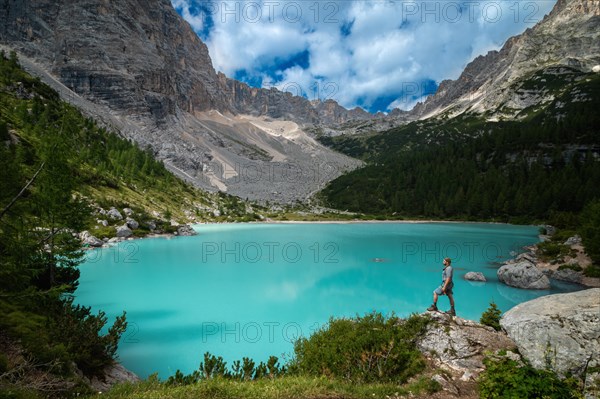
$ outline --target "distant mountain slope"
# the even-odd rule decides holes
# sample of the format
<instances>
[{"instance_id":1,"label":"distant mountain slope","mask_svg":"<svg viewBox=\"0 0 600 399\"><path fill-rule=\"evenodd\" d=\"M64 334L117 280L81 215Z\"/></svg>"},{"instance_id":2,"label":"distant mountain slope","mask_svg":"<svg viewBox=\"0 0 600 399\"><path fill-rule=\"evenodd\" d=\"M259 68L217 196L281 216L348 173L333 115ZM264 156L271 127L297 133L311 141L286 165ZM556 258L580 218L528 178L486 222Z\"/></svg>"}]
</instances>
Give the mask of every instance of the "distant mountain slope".
<instances>
[{"instance_id":1,"label":"distant mountain slope","mask_svg":"<svg viewBox=\"0 0 600 399\"><path fill-rule=\"evenodd\" d=\"M303 123L341 122L351 118L370 118L371 114L346 110L338 105L325 106L275 90L256 89L217 74L212 66L206 47L187 23L176 12L168 0L129 0L109 2L99 0L67 1L49 1L37 0L22 2L0 0L0 43L18 51L23 64L50 84L62 85L63 97L71 98L89 114L97 116L143 146L149 145L173 172L201 187L224 190L245 197L286 201L303 198L340 173L360 165L356 161L331 151L310 139L301 128ZM250 115L268 123L269 118L278 118L296 123L292 129L294 138L290 138L287 131L266 131L242 119L239 115ZM289 168L300 171L295 178L288 178ZM314 171L327 169L329 174L320 173L318 180L314 178ZM242 178L249 169L259 178ZM216 112L223 117L217 121L213 118ZM247 131L252 131L253 137L248 137Z\"/></svg>"},{"instance_id":2,"label":"distant mountain slope","mask_svg":"<svg viewBox=\"0 0 600 399\"><path fill-rule=\"evenodd\" d=\"M577 69L583 72L590 72L596 66L600 67L600 2L596 0L558 0L551 13L536 25L520 35L509 38L500 51L490 51L487 55L478 57L468 64L463 72L457 80L446 80L441 83L436 93L417 105L411 112L413 117L425 118L441 114L451 116L466 112L486 113L487 119L512 118L523 109L533 105L551 102L552 97L542 92L518 92L514 86L515 82L527 77L545 67L561 65Z\"/></svg>"},{"instance_id":3,"label":"distant mountain slope","mask_svg":"<svg viewBox=\"0 0 600 399\"><path fill-rule=\"evenodd\" d=\"M333 147L367 161L369 165L333 180L320 195L328 205L339 209L365 213L446 218L494 218L500 220L533 220L546 219L556 212L579 212L588 203L600 197L600 116L600 73L586 73L563 67L552 67L541 70L530 79L518 81L517 86L547 90L554 98L540 111L536 105L525 109L519 115L519 120L490 121L477 114L464 114L451 118L432 118L366 137L340 137L324 140Z\"/></svg>"}]
</instances>

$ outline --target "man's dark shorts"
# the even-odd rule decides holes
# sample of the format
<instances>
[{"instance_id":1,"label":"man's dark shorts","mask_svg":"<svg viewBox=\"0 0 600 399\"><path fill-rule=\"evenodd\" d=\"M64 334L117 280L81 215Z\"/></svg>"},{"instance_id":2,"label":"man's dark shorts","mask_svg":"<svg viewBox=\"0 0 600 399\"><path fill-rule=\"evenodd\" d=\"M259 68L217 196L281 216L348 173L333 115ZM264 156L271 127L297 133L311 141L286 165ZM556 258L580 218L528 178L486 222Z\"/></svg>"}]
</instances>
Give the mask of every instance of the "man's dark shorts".
<instances>
[{"instance_id":1,"label":"man's dark shorts","mask_svg":"<svg viewBox=\"0 0 600 399\"><path fill-rule=\"evenodd\" d=\"M448 287L446 290L446 294L443 293L442 290L443 286L439 286L441 287L436 288L436 290L434 290L434 294L435 293L438 295L445 295L448 294L453 295L453 289L452 287Z\"/></svg>"}]
</instances>

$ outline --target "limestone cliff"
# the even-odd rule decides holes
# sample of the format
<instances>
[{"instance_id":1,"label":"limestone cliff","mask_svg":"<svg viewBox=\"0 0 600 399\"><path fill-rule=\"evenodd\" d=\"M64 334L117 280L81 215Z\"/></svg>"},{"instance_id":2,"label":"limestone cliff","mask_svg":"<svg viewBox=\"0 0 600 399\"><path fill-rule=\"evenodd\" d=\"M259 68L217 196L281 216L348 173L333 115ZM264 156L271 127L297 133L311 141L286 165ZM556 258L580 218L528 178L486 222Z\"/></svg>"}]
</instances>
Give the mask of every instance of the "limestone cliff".
<instances>
[{"instance_id":1,"label":"limestone cliff","mask_svg":"<svg viewBox=\"0 0 600 399\"><path fill-rule=\"evenodd\" d=\"M89 115L96 117L144 147L150 146L173 172L201 187L222 190L245 197L286 202L305 198L331 179L361 163L325 148L304 133L303 125L317 123L322 119L335 124L357 117L370 118L371 114L348 111L336 104L336 112L316 106L306 99L276 90L257 89L215 73L206 47L187 23L176 12L168 0L143 1L139 0L114 1L102 0L62 1L32 0L19 2L0 0L0 43L19 54L26 69L39 76Z\"/></svg>"},{"instance_id":2,"label":"limestone cliff","mask_svg":"<svg viewBox=\"0 0 600 399\"><path fill-rule=\"evenodd\" d=\"M600 0L558 0L551 13L532 28L519 35L509 38L501 49L476 58L468 64L457 80L445 80L440 84L436 93L424 102L419 104L410 112L413 116L423 118L432 116L445 112L451 116L465 112L490 113L496 116L510 117L526 107L552 101L551 94L540 92L530 92L520 89L519 82L529 77L535 72L549 67L566 66L586 72L592 71L596 65L600 65Z\"/></svg>"}]
</instances>

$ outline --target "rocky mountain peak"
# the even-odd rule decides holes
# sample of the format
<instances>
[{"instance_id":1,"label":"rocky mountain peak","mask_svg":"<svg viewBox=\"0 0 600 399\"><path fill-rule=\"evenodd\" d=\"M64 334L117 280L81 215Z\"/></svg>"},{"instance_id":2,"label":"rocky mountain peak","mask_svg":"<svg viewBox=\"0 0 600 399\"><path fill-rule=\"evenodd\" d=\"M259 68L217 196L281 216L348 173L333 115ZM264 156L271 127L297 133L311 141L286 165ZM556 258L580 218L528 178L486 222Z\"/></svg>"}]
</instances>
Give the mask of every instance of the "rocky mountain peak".
<instances>
[{"instance_id":1,"label":"rocky mountain peak","mask_svg":"<svg viewBox=\"0 0 600 399\"><path fill-rule=\"evenodd\" d=\"M538 23L521 34L508 39L499 51L490 51L484 56L479 56L467 65L457 80L443 80L435 94L416 106L410 114L415 117L427 118L444 112L451 116L468 111L477 113L490 112L494 113L503 108L516 112L538 101L547 101L551 99L540 96L536 99L515 98L514 83L544 68L563 65L585 72L591 72L595 66L600 64L600 0L558 0L553 10Z\"/></svg>"},{"instance_id":2,"label":"rocky mountain peak","mask_svg":"<svg viewBox=\"0 0 600 399\"><path fill-rule=\"evenodd\" d=\"M60 92L64 98L80 107L86 114L98 118L144 147L150 146L175 174L201 187L222 190L248 198L286 202L304 198L327 182L360 162L326 149L304 132L303 125L325 121L335 123L358 117L371 118L370 114L347 111L336 103L322 109L304 98L274 89L257 89L217 73L214 69L207 48L187 22L178 15L169 0L79 0L34 0L19 2L0 0L0 47L17 51L24 66ZM290 162L294 164L298 178L287 177ZM253 172L252 178L245 178L249 169Z\"/></svg>"}]
</instances>

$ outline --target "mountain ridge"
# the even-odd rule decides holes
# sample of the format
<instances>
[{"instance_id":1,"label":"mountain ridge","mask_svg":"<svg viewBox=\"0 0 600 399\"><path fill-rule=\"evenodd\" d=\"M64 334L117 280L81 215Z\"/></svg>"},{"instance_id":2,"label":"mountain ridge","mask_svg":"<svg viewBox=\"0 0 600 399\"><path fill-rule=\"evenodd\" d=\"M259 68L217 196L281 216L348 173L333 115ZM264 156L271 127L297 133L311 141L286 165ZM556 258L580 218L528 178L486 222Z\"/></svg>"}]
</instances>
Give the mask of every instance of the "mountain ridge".
<instances>
[{"instance_id":1,"label":"mountain ridge","mask_svg":"<svg viewBox=\"0 0 600 399\"><path fill-rule=\"evenodd\" d=\"M464 112L484 113L488 111L494 112L506 104L519 111L523 109L512 95L510 83L525 75L536 71L545 66L562 65L578 68L583 72L590 72L596 64L600 66L600 0L558 0L551 12L534 26L525 30L522 34L510 37L499 51L490 51L485 55L481 55L469 62L457 80L442 80L436 93L414 107L410 114L422 120L446 112L452 115L457 115ZM515 113L508 112L504 117L514 117Z\"/></svg>"}]
</instances>

